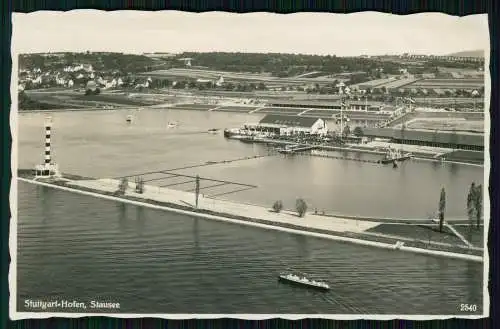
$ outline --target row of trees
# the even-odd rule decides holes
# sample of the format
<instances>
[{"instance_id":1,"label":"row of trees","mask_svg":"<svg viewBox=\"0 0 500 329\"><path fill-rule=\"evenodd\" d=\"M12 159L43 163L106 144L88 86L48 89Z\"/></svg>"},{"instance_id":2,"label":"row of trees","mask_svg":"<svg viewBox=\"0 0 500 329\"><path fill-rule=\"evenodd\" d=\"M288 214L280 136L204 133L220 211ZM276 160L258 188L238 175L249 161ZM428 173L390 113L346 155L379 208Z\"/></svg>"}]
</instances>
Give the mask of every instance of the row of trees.
<instances>
[{"instance_id":1,"label":"row of trees","mask_svg":"<svg viewBox=\"0 0 500 329\"><path fill-rule=\"evenodd\" d=\"M466 207L469 224L469 228L472 229L474 225L474 220L476 223L476 228L479 229L481 225L482 212L483 204L483 192L481 184L477 185L472 181L467 197L467 203ZM439 221L439 231L442 232L443 230L444 220L446 205L446 192L444 187L442 187L440 195L439 205L438 209Z\"/></svg>"},{"instance_id":2,"label":"row of trees","mask_svg":"<svg viewBox=\"0 0 500 329\"><path fill-rule=\"evenodd\" d=\"M277 77L289 77L308 72L319 71L328 74L348 72L361 72L376 79L385 74L400 74L400 67L405 66L410 74L435 73L440 73L440 67L466 69L474 69L478 68L478 63L458 62L439 59L423 59L419 65L414 65L402 62L401 59L386 59L371 58L326 56L314 55L270 53L265 54L253 53L226 53L222 52L196 53L189 52L181 54L177 58L192 57L196 65L205 66L219 70L260 73L268 72ZM358 79L363 79L362 73Z\"/></svg>"},{"instance_id":3,"label":"row of trees","mask_svg":"<svg viewBox=\"0 0 500 329\"><path fill-rule=\"evenodd\" d=\"M175 82L165 78L153 78L150 88L164 88L171 87L175 89L193 89L202 90L215 89L229 91L250 92L269 89L267 85L262 82L258 83L244 82L239 83L227 82L220 86L218 86L211 81L206 81L200 82L193 80L180 80ZM369 100L394 102L397 97L419 96L422 97L472 97L470 91L463 89L459 89L454 93L448 89L441 94L436 93L433 89L427 89L425 93L421 87L414 92L409 89L392 89L388 90L385 86L380 88L366 89L363 95L353 92L351 97L361 96ZM312 94L337 94L339 89L335 86L338 84L338 80L334 80L330 83L321 85L316 83L310 86L282 86L281 91L303 91ZM133 85L133 80L128 76L123 79L123 86L125 87ZM477 90L477 95L481 96L484 89L483 87Z\"/></svg>"},{"instance_id":4,"label":"row of trees","mask_svg":"<svg viewBox=\"0 0 500 329\"><path fill-rule=\"evenodd\" d=\"M278 77L291 77L300 74L315 71L320 71L326 74L330 74L346 72L370 72L382 69L384 73L393 74L399 74L400 64L388 61L381 61L376 59L360 58L337 57L330 55L325 56L315 55L292 54L270 53L265 54L261 53L226 53L222 52L200 53L187 52L179 55L178 58L194 58L195 65L205 66L217 70L258 73L267 72Z\"/></svg>"},{"instance_id":5,"label":"row of trees","mask_svg":"<svg viewBox=\"0 0 500 329\"><path fill-rule=\"evenodd\" d=\"M158 69L166 69L180 65L179 59L188 57L193 58L196 65L209 67L216 70L259 73L266 72L279 77L288 77L314 71L319 71L328 74L347 72L363 72L375 79L382 74L399 74L399 70L403 64L411 74L429 73L439 73L439 67L468 68L474 69L478 67L477 63L463 63L440 60L422 60L422 64L418 66L404 64L398 59L387 59L346 57L294 54L266 53L227 53L221 52L199 53L187 52L173 57L153 58L147 56L130 54L105 52L94 52L72 53L67 52L62 55L23 54L19 56L20 67L31 69L36 67L43 68L58 69L70 65L82 63L91 64L97 70L115 70L134 73L151 71ZM352 78L363 80L363 74Z\"/></svg>"},{"instance_id":6,"label":"row of trees","mask_svg":"<svg viewBox=\"0 0 500 329\"><path fill-rule=\"evenodd\" d=\"M125 195L125 194L129 187L129 181L127 177L123 177L120 181L117 191L115 191L116 196L117 195ZM145 188L144 181L142 177L136 177L135 180L135 192L140 194L144 194Z\"/></svg>"},{"instance_id":7,"label":"row of trees","mask_svg":"<svg viewBox=\"0 0 500 329\"><path fill-rule=\"evenodd\" d=\"M297 213L299 217L304 217L305 214L308 208L308 206L306 202L301 198L300 198L296 200L295 208ZM281 200L277 200L273 205L272 207L273 209L276 213L280 213L282 211L283 207L283 203Z\"/></svg>"},{"instance_id":8,"label":"row of trees","mask_svg":"<svg viewBox=\"0 0 500 329\"><path fill-rule=\"evenodd\" d=\"M467 198L467 211L469 222L469 226L472 227L475 219L476 222L476 228L479 229L482 215L483 197L483 190L481 184L477 185L472 181Z\"/></svg>"},{"instance_id":9,"label":"row of trees","mask_svg":"<svg viewBox=\"0 0 500 329\"><path fill-rule=\"evenodd\" d=\"M30 54L23 54L19 56L19 61L20 67L30 69L39 68L43 70L60 70L67 66L79 64L91 64L95 70L102 71L116 71L134 73L149 71L153 68L168 68L172 66L170 60L163 61L159 61L143 55L117 53L99 52L94 52L72 53L68 52L63 54L62 56L54 55Z\"/></svg>"}]
</instances>

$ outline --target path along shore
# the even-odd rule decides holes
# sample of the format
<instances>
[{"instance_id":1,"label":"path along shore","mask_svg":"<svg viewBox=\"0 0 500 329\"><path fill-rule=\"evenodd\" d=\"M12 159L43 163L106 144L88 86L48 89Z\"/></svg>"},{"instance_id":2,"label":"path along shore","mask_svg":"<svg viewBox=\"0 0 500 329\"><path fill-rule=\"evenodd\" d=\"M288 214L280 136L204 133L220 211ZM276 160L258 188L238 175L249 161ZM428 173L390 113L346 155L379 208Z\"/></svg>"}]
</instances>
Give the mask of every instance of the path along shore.
<instances>
[{"instance_id":1,"label":"path along shore","mask_svg":"<svg viewBox=\"0 0 500 329\"><path fill-rule=\"evenodd\" d=\"M194 207L195 200L194 193L180 191L152 186L146 186L143 195L133 192L135 187L133 183L129 183L129 189L124 196L111 195L118 189L119 181L114 179L72 180L65 179L58 182L50 182L17 177L20 181L42 185L71 192L152 208L210 219L263 228L351 243L387 249L406 251L417 253L480 262L484 261L482 256L461 253L405 246L403 241L399 241L395 239L386 239L387 242L370 241L367 236L367 240L357 237L348 237L352 235L360 234L380 224L372 221L355 220L346 218L306 214L305 218L300 218L296 214L288 212L276 213L267 208L214 199L206 198L200 195L198 209Z\"/></svg>"}]
</instances>

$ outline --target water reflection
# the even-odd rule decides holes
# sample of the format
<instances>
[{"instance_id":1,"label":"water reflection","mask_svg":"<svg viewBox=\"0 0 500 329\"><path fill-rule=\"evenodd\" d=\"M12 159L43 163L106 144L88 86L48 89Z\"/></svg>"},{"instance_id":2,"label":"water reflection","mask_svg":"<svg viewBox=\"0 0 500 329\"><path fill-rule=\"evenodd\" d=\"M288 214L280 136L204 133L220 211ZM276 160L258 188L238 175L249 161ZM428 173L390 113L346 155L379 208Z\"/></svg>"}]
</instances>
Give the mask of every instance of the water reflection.
<instances>
[{"instance_id":1,"label":"water reflection","mask_svg":"<svg viewBox=\"0 0 500 329\"><path fill-rule=\"evenodd\" d=\"M298 254L301 259L305 260L309 258L310 256L310 252L308 247L307 238L306 236L302 235L295 235L294 237L297 243L298 249Z\"/></svg>"},{"instance_id":2,"label":"water reflection","mask_svg":"<svg viewBox=\"0 0 500 329\"><path fill-rule=\"evenodd\" d=\"M447 271L448 269L448 260L446 258L442 257L438 258L437 259L437 263L439 270L440 273L443 273Z\"/></svg>"},{"instance_id":3,"label":"water reflection","mask_svg":"<svg viewBox=\"0 0 500 329\"><path fill-rule=\"evenodd\" d=\"M52 197L54 192L54 190L45 186L37 185L36 188L36 196L38 200L41 211L41 219L40 236L43 240L47 240L51 238L52 224L52 214L54 201Z\"/></svg>"},{"instance_id":4,"label":"water reflection","mask_svg":"<svg viewBox=\"0 0 500 329\"><path fill-rule=\"evenodd\" d=\"M118 223L120 231L124 231L126 230L128 226L127 219L127 205L124 203L119 202L116 206L117 207Z\"/></svg>"},{"instance_id":5,"label":"water reflection","mask_svg":"<svg viewBox=\"0 0 500 329\"><path fill-rule=\"evenodd\" d=\"M53 203L52 199L52 195L54 191L54 190L46 186L38 185L36 191L37 189L37 197L40 203L40 205L42 213L42 223L45 224L50 220L51 216L51 207Z\"/></svg>"},{"instance_id":6,"label":"water reflection","mask_svg":"<svg viewBox=\"0 0 500 329\"><path fill-rule=\"evenodd\" d=\"M136 208L136 231L139 236L143 236L142 235L144 231L146 220L146 214L144 211L144 207L138 206Z\"/></svg>"},{"instance_id":7,"label":"water reflection","mask_svg":"<svg viewBox=\"0 0 500 329\"><path fill-rule=\"evenodd\" d=\"M199 245L199 219L195 217L193 220L193 230L192 228L193 236L194 246L195 252L199 252L200 248Z\"/></svg>"},{"instance_id":8,"label":"water reflection","mask_svg":"<svg viewBox=\"0 0 500 329\"><path fill-rule=\"evenodd\" d=\"M450 170L449 170L451 178L452 177L457 176L457 174L459 170L459 165L455 163L451 163L450 166Z\"/></svg>"},{"instance_id":9,"label":"water reflection","mask_svg":"<svg viewBox=\"0 0 500 329\"><path fill-rule=\"evenodd\" d=\"M471 282L470 283L471 279L478 275L482 276L482 273L477 271L477 266L471 262L466 262L466 264L464 284L467 288L467 293L468 295L464 303L472 304L478 296L477 292L482 289L482 284L478 285ZM481 308L479 300L478 302L478 309ZM484 282L481 279L480 282Z\"/></svg>"}]
</instances>

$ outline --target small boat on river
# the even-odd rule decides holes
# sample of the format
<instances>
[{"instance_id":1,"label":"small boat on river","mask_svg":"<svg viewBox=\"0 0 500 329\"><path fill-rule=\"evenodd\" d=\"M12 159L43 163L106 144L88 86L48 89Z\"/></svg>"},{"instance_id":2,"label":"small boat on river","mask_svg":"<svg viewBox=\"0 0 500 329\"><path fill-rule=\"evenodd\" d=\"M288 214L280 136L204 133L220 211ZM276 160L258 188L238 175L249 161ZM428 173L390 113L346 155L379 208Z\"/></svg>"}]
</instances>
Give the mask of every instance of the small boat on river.
<instances>
[{"instance_id":1,"label":"small boat on river","mask_svg":"<svg viewBox=\"0 0 500 329\"><path fill-rule=\"evenodd\" d=\"M247 135L246 134L243 130L235 128L231 129L224 129L224 136L225 138L229 138L238 139L238 137Z\"/></svg>"},{"instance_id":2,"label":"small boat on river","mask_svg":"<svg viewBox=\"0 0 500 329\"><path fill-rule=\"evenodd\" d=\"M219 133L220 129L214 128L210 128L212 129L208 129L208 133L215 134Z\"/></svg>"},{"instance_id":3,"label":"small boat on river","mask_svg":"<svg viewBox=\"0 0 500 329\"><path fill-rule=\"evenodd\" d=\"M300 147L298 144L293 144L291 145L285 145L285 147L281 148L278 149L278 152L284 154L294 154L296 150Z\"/></svg>"},{"instance_id":4,"label":"small boat on river","mask_svg":"<svg viewBox=\"0 0 500 329\"><path fill-rule=\"evenodd\" d=\"M310 288L326 291L330 290L330 286L326 282L314 280L315 279L310 279L303 275L299 275L291 273L282 273L278 276L278 280L281 282L297 285L305 287Z\"/></svg>"},{"instance_id":5,"label":"small boat on river","mask_svg":"<svg viewBox=\"0 0 500 329\"><path fill-rule=\"evenodd\" d=\"M399 150L394 150L396 149L389 148L386 153L383 159L379 160L379 163L383 164L387 164L405 161L406 160L411 159L412 155L411 153L403 153Z\"/></svg>"}]
</instances>

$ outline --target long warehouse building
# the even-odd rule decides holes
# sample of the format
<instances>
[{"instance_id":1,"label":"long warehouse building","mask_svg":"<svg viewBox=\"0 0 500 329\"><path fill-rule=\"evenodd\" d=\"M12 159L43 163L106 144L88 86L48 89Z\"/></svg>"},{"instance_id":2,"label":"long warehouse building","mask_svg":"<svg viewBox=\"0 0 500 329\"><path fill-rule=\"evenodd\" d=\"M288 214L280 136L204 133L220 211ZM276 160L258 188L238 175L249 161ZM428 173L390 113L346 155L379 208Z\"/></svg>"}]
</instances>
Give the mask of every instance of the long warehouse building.
<instances>
[{"instance_id":1,"label":"long warehouse building","mask_svg":"<svg viewBox=\"0 0 500 329\"><path fill-rule=\"evenodd\" d=\"M449 148L455 149L477 151L484 151L484 134L469 134L457 132L428 131L420 130L406 130L387 128L364 128L363 133L364 137L389 139L394 143L425 146Z\"/></svg>"}]
</instances>

